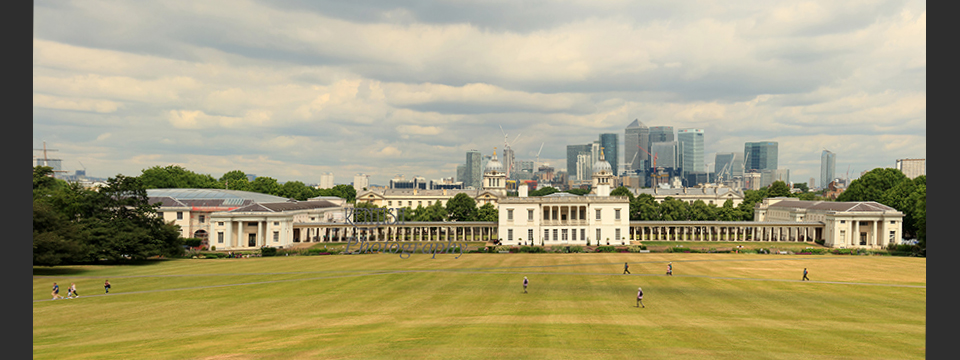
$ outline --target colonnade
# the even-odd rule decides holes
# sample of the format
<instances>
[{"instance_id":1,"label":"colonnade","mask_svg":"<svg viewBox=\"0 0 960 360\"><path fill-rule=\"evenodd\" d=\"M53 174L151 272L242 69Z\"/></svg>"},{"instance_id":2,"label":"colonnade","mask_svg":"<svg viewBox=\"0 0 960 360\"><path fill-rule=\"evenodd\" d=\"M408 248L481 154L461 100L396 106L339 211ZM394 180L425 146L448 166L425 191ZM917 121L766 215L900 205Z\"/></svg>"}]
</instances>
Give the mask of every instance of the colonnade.
<instances>
[{"instance_id":1,"label":"colonnade","mask_svg":"<svg viewBox=\"0 0 960 360\"><path fill-rule=\"evenodd\" d=\"M318 225L314 224L294 225L299 229L299 237L294 239L294 242L345 242L355 237L370 241L489 241L497 238L497 226L493 223L488 224L452 225L448 223L426 223L414 227L408 224L401 226L360 227L356 228L348 224L340 224Z\"/></svg>"},{"instance_id":2,"label":"colonnade","mask_svg":"<svg viewBox=\"0 0 960 360\"><path fill-rule=\"evenodd\" d=\"M667 224L631 224L631 240L703 241L813 241L822 237L822 225L770 224L751 224L747 226L729 226L737 223L731 222L727 224L707 224L703 225Z\"/></svg>"}]
</instances>

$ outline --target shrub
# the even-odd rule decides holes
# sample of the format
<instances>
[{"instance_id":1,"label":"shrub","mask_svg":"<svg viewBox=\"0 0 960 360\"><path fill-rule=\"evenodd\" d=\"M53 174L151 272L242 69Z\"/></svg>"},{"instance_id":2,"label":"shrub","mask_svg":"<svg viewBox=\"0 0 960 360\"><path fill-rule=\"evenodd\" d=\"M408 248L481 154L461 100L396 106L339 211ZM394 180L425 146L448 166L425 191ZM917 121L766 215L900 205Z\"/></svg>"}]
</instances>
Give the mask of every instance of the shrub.
<instances>
[{"instance_id":1,"label":"shrub","mask_svg":"<svg viewBox=\"0 0 960 360\"><path fill-rule=\"evenodd\" d=\"M641 251L642 250L646 250L646 247L642 245L632 245L628 247L627 246L627 251L631 253L637 253Z\"/></svg>"},{"instance_id":2,"label":"shrub","mask_svg":"<svg viewBox=\"0 0 960 360\"><path fill-rule=\"evenodd\" d=\"M196 238L185 238L184 241L184 245L186 245L190 247L197 247L201 246L202 242L202 239Z\"/></svg>"},{"instance_id":3,"label":"shrub","mask_svg":"<svg viewBox=\"0 0 960 360\"><path fill-rule=\"evenodd\" d=\"M825 244L825 240L823 239L818 239L814 241L816 242L814 243L820 244L818 245L823 245Z\"/></svg>"},{"instance_id":4,"label":"shrub","mask_svg":"<svg viewBox=\"0 0 960 360\"><path fill-rule=\"evenodd\" d=\"M611 253L616 251L616 247L614 246L598 246L597 248L596 246L595 252L598 252Z\"/></svg>"},{"instance_id":5,"label":"shrub","mask_svg":"<svg viewBox=\"0 0 960 360\"><path fill-rule=\"evenodd\" d=\"M211 246L210 249L212 251L216 251L216 246Z\"/></svg>"},{"instance_id":6,"label":"shrub","mask_svg":"<svg viewBox=\"0 0 960 360\"><path fill-rule=\"evenodd\" d=\"M261 256L275 256L277 253L277 248L271 247L265 247L260 249L260 252Z\"/></svg>"}]
</instances>

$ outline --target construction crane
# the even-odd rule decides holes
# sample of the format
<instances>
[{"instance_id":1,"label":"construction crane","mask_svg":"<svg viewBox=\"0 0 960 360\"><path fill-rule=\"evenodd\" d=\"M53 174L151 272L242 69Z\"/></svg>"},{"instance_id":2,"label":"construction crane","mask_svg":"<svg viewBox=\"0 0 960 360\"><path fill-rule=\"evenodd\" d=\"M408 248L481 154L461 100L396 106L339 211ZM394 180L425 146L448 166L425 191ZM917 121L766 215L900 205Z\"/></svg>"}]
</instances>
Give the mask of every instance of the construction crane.
<instances>
[{"instance_id":1,"label":"construction crane","mask_svg":"<svg viewBox=\"0 0 960 360\"><path fill-rule=\"evenodd\" d=\"M539 168L540 164L539 157L543 147L544 143L541 143L541 146L536 156L536 160L535 167L534 171L537 171Z\"/></svg>"},{"instance_id":2,"label":"construction crane","mask_svg":"<svg viewBox=\"0 0 960 360\"><path fill-rule=\"evenodd\" d=\"M49 162L52 160L56 160L59 161L59 159L49 159L47 155L48 150L49 151L59 151L56 149L47 149L45 141L43 143L43 148L41 149L32 149L35 151L43 151L43 166L50 166ZM53 172L56 173L65 173L68 171L62 170L58 170L54 169Z\"/></svg>"},{"instance_id":3,"label":"construction crane","mask_svg":"<svg viewBox=\"0 0 960 360\"><path fill-rule=\"evenodd\" d=\"M658 153L651 154L651 153L642 147L638 145L637 147L642 150L646 153L653 159L652 168L660 172L663 169L657 167L656 163L658 158ZM658 184L660 183L659 179L668 175L660 173L651 173L651 177L655 177L654 182Z\"/></svg>"}]
</instances>

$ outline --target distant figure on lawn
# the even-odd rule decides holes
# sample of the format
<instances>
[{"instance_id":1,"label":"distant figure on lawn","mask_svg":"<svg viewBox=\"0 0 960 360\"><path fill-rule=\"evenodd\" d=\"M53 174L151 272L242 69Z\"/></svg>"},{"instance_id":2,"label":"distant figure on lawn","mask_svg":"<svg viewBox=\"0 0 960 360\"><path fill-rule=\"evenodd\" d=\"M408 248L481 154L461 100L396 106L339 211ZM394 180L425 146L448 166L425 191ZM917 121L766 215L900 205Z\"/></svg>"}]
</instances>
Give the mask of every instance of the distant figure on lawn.
<instances>
[{"instance_id":1,"label":"distant figure on lawn","mask_svg":"<svg viewBox=\"0 0 960 360\"><path fill-rule=\"evenodd\" d=\"M72 284L68 290L68 294L67 298L79 297L79 296L76 291L76 288L75 283L72 283Z\"/></svg>"},{"instance_id":2,"label":"distant figure on lawn","mask_svg":"<svg viewBox=\"0 0 960 360\"><path fill-rule=\"evenodd\" d=\"M109 293L111 286L109 282L109 280L105 280L105 281L104 285L105 293Z\"/></svg>"},{"instance_id":3,"label":"distant figure on lawn","mask_svg":"<svg viewBox=\"0 0 960 360\"><path fill-rule=\"evenodd\" d=\"M59 298L62 299L62 296L59 295L59 287L57 283L55 282L54 281L51 295L53 296L53 300L55 300Z\"/></svg>"},{"instance_id":4,"label":"distant figure on lawn","mask_svg":"<svg viewBox=\"0 0 960 360\"><path fill-rule=\"evenodd\" d=\"M623 274L630 274L629 270L628 269L629 267L627 262L625 262L624 266L624 270Z\"/></svg>"},{"instance_id":5,"label":"distant figure on lawn","mask_svg":"<svg viewBox=\"0 0 960 360\"><path fill-rule=\"evenodd\" d=\"M670 276L674 275L672 274L673 270L672 263L671 261L669 264L668 262L668 266L667 270L666 275L670 275Z\"/></svg>"},{"instance_id":6,"label":"distant figure on lawn","mask_svg":"<svg viewBox=\"0 0 960 360\"><path fill-rule=\"evenodd\" d=\"M524 293L527 293L528 281L527 277L524 277L523 284Z\"/></svg>"},{"instance_id":7,"label":"distant figure on lawn","mask_svg":"<svg viewBox=\"0 0 960 360\"><path fill-rule=\"evenodd\" d=\"M803 273L802 281L809 281L808 277L807 276L808 273L807 268L804 268Z\"/></svg>"},{"instance_id":8,"label":"distant figure on lawn","mask_svg":"<svg viewBox=\"0 0 960 360\"><path fill-rule=\"evenodd\" d=\"M642 303L643 292L641 287L638 287L637 302L637 307L641 307L645 308L645 307Z\"/></svg>"}]
</instances>

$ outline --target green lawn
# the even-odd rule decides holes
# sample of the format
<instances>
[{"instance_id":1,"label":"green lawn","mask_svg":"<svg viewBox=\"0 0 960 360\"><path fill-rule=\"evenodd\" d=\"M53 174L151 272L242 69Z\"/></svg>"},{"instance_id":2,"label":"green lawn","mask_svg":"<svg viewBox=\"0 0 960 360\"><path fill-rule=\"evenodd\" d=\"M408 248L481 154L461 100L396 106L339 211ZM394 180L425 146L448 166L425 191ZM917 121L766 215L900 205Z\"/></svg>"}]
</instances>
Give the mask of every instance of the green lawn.
<instances>
[{"instance_id":1,"label":"green lawn","mask_svg":"<svg viewBox=\"0 0 960 360\"><path fill-rule=\"evenodd\" d=\"M807 359L905 359L925 357L926 259L879 256L623 253L619 254L492 254L436 255L415 254L405 260L394 254L228 259L166 260L141 265L34 268L33 357L39 359L151 358L156 359L420 358L500 358L523 359L556 358L659 358L682 359L720 358ZM82 296L77 299L48 301L53 281L60 283L62 295L74 281ZM645 309L634 308L637 286L643 286ZM675 277L664 276L667 261L673 261ZM522 277L531 279L529 294L522 294ZM811 282L799 282L804 266L810 271ZM103 279L114 284L110 294L103 295ZM621 275L626 260L633 275Z\"/></svg>"}]
</instances>

